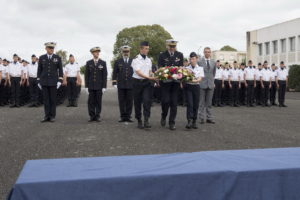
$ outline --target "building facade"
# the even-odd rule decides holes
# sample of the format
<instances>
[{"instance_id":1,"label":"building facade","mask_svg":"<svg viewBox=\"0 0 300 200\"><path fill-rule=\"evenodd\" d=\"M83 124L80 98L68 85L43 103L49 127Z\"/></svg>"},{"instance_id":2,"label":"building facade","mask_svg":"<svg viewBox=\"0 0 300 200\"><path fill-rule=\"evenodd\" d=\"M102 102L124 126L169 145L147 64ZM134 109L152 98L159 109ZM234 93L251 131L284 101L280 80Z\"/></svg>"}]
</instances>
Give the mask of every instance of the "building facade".
<instances>
[{"instance_id":1,"label":"building facade","mask_svg":"<svg viewBox=\"0 0 300 200\"><path fill-rule=\"evenodd\" d=\"M219 60L223 65L226 62L230 63L228 64L233 64L234 61L237 61L239 63L245 62L246 60L246 52L242 51L228 51L214 50L216 51L212 51L212 58L216 60Z\"/></svg>"},{"instance_id":2,"label":"building facade","mask_svg":"<svg viewBox=\"0 0 300 200\"><path fill-rule=\"evenodd\" d=\"M256 30L250 31L246 33L247 41L247 60L252 60L255 65L259 62L264 62L265 60L269 63L274 63L279 66L280 61L284 61L287 66L295 64L300 64L300 18L299 18L270 26Z\"/></svg>"}]
</instances>

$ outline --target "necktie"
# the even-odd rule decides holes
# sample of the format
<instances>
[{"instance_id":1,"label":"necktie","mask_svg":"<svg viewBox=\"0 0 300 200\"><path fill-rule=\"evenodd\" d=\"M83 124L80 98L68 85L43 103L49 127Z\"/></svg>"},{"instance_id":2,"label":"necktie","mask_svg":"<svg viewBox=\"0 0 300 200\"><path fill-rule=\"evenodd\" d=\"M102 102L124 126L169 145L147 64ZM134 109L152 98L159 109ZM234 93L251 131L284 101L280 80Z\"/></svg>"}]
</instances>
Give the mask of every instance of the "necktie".
<instances>
[{"instance_id":1,"label":"necktie","mask_svg":"<svg viewBox=\"0 0 300 200\"><path fill-rule=\"evenodd\" d=\"M207 67L209 71L210 69L210 67L209 60L207 60Z\"/></svg>"}]
</instances>

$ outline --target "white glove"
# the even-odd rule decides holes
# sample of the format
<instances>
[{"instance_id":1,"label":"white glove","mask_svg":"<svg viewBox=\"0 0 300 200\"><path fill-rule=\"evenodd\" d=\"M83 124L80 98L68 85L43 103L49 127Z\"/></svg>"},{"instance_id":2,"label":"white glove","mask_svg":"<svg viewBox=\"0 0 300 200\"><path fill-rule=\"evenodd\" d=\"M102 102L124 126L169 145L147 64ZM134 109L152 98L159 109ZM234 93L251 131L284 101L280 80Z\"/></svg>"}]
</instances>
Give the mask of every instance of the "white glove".
<instances>
[{"instance_id":1,"label":"white glove","mask_svg":"<svg viewBox=\"0 0 300 200\"><path fill-rule=\"evenodd\" d=\"M38 83L38 86L41 91L42 89L42 87L40 83Z\"/></svg>"},{"instance_id":2,"label":"white glove","mask_svg":"<svg viewBox=\"0 0 300 200\"><path fill-rule=\"evenodd\" d=\"M106 88L102 88L102 93L104 94L106 90Z\"/></svg>"},{"instance_id":3,"label":"white glove","mask_svg":"<svg viewBox=\"0 0 300 200\"><path fill-rule=\"evenodd\" d=\"M57 82L57 89L59 89L61 85L61 82Z\"/></svg>"},{"instance_id":4,"label":"white glove","mask_svg":"<svg viewBox=\"0 0 300 200\"><path fill-rule=\"evenodd\" d=\"M114 88L118 88L117 85L114 85Z\"/></svg>"}]
</instances>

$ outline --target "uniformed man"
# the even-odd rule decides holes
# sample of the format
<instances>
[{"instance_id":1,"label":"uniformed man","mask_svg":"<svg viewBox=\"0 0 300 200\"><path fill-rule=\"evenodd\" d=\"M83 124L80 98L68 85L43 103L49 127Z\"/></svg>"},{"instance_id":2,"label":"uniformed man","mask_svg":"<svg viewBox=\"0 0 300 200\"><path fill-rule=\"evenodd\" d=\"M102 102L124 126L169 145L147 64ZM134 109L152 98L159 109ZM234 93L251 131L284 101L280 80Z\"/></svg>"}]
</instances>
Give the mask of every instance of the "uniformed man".
<instances>
[{"instance_id":1,"label":"uniformed man","mask_svg":"<svg viewBox=\"0 0 300 200\"><path fill-rule=\"evenodd\" d=\"M4 106L6 104L4 104L5 88L5 84L6 74L7 76L6 68L3 64L3 61L0 57L0 106Z\"/></svg>"},{"instance_id":2,"label":"uniformed man","mask_svg":"<svg viewBox=\"0 0 300 200\"><path fill-rule=\"evenodd\" d=\"M221 100L223 105L230 105L231 100L230 99L230 93L231 89L229 79L230 71L229 67L229 63L227 61L224 66L223 75L224 85L222 89L222 100Z\"/></svg>"},{"instance_id":3,"label":"uniformed man","mask_svg":"<svg viewBox=\"0 0 300 200\"><path fill-rule=\"evenodd\" d=\"M28 62L26 60L22 60L21 62L23 74L21 80L22 83L21 84L20 89L21 93L20 100L21 98L20 103L21 106L25 105L28 101L30 96L29 94L29 90L28 75Z\"/></svg>"},{"instance_id":4,"label":"uniformed man","mask_svg":"<svg viewBox=\"0 0 300 200\"><path fill-rule=\"evenodd\" d=\"M230 105L232 106L239 107L239 89L241 85L240 80L240 72L238 68L237 62L235 61L234 61L232 70L231 68L229 74L229 79L231 91L230 96L231 96L230 99L231 100Z\"/></svg>"},{"instance_id":5,"label":"uniformed man","mask_svg":"<svg viewBox=\"0 0 300 200\"><path fill-rule=\"evenodd\" d=\"M77 99L78 95L77 86L79 84L80 76L80 67L76 61L75 63L75 58L71 53L69 56L69 63L65 66L65 70L64 74L66 78L67 84L67 90L68 102L69 100L67 107L77 107Z\"/></svg>"},{"instance_id":6,"label":"uniformed man","mask_svg":"<svg viewBox=\"0 0 300 200\"><path fill-rule=\"evenodd\" d=\"M57 89L60 87L63 80L63 76L62 63L61 59L58 55L54 54L54 49L57 43L51 42L45 43L46 54L42 55L39 59L38 66L37 79L39 88L41 88L43 93L44 107L45 116L41 122L54 122L56 115L56 105Z\"/></svg>"},{"instance_id":7,"label":"uniformed man","mask_svg":"<svg viewBox=\"0 0 300 200\"><path fill-rule=\"evenodd\" d=\"M149 44L146 40L140 43L140 53L133 59L132 63L133 73L132 78L133 76L133 91L134 99L135 117L138 122L138 128L142 129L144 128L148 129L152 127L149 122L151 111L151 80L156 80L152 75L152 65L151 58L147 57L149 50ZM144 125L142 119L142 105L143 107Z\"/></svg>"},{"instance_id":8,"label":"uniformed man","mask_svg":"<svg viewBox=\"0 0 300 200\"><path fill-rule=\"evenodd\" d=\"M276 101L276 96L277 88L276 81L277 75L277 71L276 67L277 68L274 63L271 66L271 83L272 87L271 85L270 96L270 104L273 106L277 106Z\"/></svg>"},{"instance_id":9,"label":"uniformed man","mask_svg":"<svg viewBox=\"0 0 300 200\"><path fill-rule=\"evenodd\" d=\"M37 82L37 76L38 64L36 55L33 54L31 57L31 62L28 66L28 80L29 84L30 98L30 102L29 107L36 107L38 106L39 90Z\"/></svg>"},{"instance_id":10,"label":"uniformed man","mask_svg":"<svg viewBox=\"0 0 300 200\"><path fill-rule=\"evenodd\" d=\"M190 70L194 75L195 76L194 80L185 83L184 85L184 89L186 97L187 103L186 117L188 122L186 126L187 129L192 129L190 128L196 129L198 128L197 123L197 118L199 105L200 97L200 82L204 76L204 72L203 67L200 67L197 63L198 58L197 53L193 52L191 53L190 54L190 65L186 68Z\"/></svg>"},{"instance_id":11,"label":"uniformed man","mask_svg":"<svg viewBox=\"0 0 300 200\"><path fill-rule=\"evenodd\" d=\"M261 82L261 77L262 69L263 67L261 63L258 63L258 66L256 70L255 68L256 81L255 96L254 94L255 98L255 101L256 105L262 105L264 104L263 95L263 90Z\"/></svg>"},{"instance_id":12,"label":"uniformed man","mask_svg":"<svg viewBox=\"0 0 300 200\"><path fill-rule=\"evenodd\" d=\"M262 97L262 106L270 106L269 101L269 97L271 85L271 72L268 66L267 61L265 61L263 67L263 69L261 71L261 79ZM259 78L258 76L257 79Z\"/></svg>"},{"instance_id":13,"label":"uniformed man","mask_svg":"<svg viewBox=\"0 0 300 200\"><path fill-rule=\"evenodd\" d=\"M21 95L20 91L20 87L22 83L21 79L23 75L22 66L18 61L19 58L17 54L14 54L13 57L13 62L11 62L8 66L9 79L9 83L11 90L11 91L10 107L20 107L20 95Z\"/></svg>"},{"instance_id":14,"label":"uniformed man","mask_svg":"<svg viewBox=\"0 0 300 200\"><path fill-rule=\"evenodd\" d=\"M91 60L87 61L85 71L85 87L88 88L88 94L89 92L88 101L88 109L89 115L90 117L89 122L93 122L94 121L99 122L101 121L100 117L102 106L102 96L105 91L106 91L107 85L107 69L106 62L102 60L99 56L101 51L100 47L95 47L90 49L90 51L93 57Z\"/></svg>"},{"instance_id":15,"label":"uniformed man","mask_svg":"<svg viewBox=\"0 0 300 200\"><path fill-rule=\"evenodd\" d=\"M246 83L244 75L245 66L245 63L241 63L239 68L240 72L240 78L241 86L239 92L239 99L240 105L246 105L246 90L245 81Z\"/></svg>"},{"instance_id":16,"label":"uniformed man","mask_svg":"<svg viewBox=\"0 0 300 200\"><path fill-rule=\"evenodd\" d=\"M9 96L10 91L9 84L9 80L8 65L9 63L7 59L3 59L2 72L1 86L2 90L0 97L2 103L0 104L3 106L8 105L9 103L10 94Z\"/></svg>"},{"instance_id":17,"label":"uniformed man","mask_svg":"<svg viewBox=\"0 0 300 200\"><path fill-rule=\"evenodd\" d=\"M277 71L277 77L276 81L278 89L278 97L279 107L287 107L287 105L285 103L285 93L286 89L288 86L288 71L285 66L283 61L280 62L280 67Z\"/></svg>"},{"instance_id":18,"label":"uniformed man","mask_svg":"<svg viewBox=\"0 0 300 200\"><path fill-rule=\"evenodd\" d=\"M132 59L131 57L130 59L130 46L126 45L125 45L120 48L121 50L122 57L115 61L114 66L112 80L113 78L112 85L118 89L118 97L120 114L120 118L119 122L133 122L131 119L132 110L133 106L133 81L132 83L133 68L131 67Z\"/></svg>"},{"instance_id":19,"label":"uniformed man","mask_svg":"<svg viewBox=\"0 0 300 200\"><path fill-rule=\"evenodd\" d=\"M166 81L161 81L160 83L162 95L161 104L162 108L161 121L161 126L165 127L166 123L166 118L168 114L168 113L170 109L169 122L169 126L170 130L174 130L176 129L175 124L175 120L177 112L177 107L178 93L180 88L180 84L178 80L168 80ZM158 67L175 66L183 66L183 55L182 53L177 51L176 49L177 41L176 41L172 39L168 39L170 40L166 40L167 50L164 52L160 53L158 61Z\"/></svg>"},{"instance_id":20,"label":"uniformed man","mask_svg":"<svg viewBox=\"0 0 300 200\"><path fill-rule=\"evenodd\" d=\"M254 89L256 86L256 80L255 69L252 64L252 61L250 60L248 62L248 66L245 68L244 73L245 85L247 89L247 106L254 107Z\"/></svg>"},{"instance_id":21,"label":"uniformed man","mask_svg":"<svg viewBox=\"0 0 300 200\"><path fill-rule=\"evenodd\" d=\"M224 84L223 69L220 65L220 61L218 59L216 62L216 73L214 82L215 86L214 92L213 103L214 106L222 107L223 106L221 101L222 89L224 86Z\"/></svg>"}]
</instances>

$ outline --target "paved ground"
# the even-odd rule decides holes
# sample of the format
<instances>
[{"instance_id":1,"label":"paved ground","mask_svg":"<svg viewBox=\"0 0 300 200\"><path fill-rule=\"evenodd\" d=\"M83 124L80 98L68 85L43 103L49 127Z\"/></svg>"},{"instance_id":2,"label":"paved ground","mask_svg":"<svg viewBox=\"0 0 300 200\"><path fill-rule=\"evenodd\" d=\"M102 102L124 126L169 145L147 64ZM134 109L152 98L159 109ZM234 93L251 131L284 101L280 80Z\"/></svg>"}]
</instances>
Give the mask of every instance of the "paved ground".
<instances>
[{"instance_id":1,"label":"paved ground","mask_svg":"<svg viewBox=\"0 0 300 200\"><path fill-rule=\"evenodd\" d=\"M250 108L245 107L237 108L226 107L214 109L217 124L213 125L209 124L201 125L198 130L190 131L185 130L185 108L179 107L178 112L177 130L173 132L159 126L160 115L160 105L155 105L152 109L152 115L151 120L153 127L151 131L140 130L136 128L136 124L130 124L118 123L119 111L118 113L116 90L111 89L104 95L102 121L101 123L88 123L86 100L86 93L81 95L79 107L75 108L58 107L57 123L40 124L40 120L43 116L43 108L0 108L0 199L4 198L15 181L25 161L30 159L99 156L120 155L153 154L176 152L188 152L209 150L284 147L300 146L300 93L287 93L287 100L288 108L281 108L277 107L265 108L260 107Z\"/></svg>"}]
</instances>

